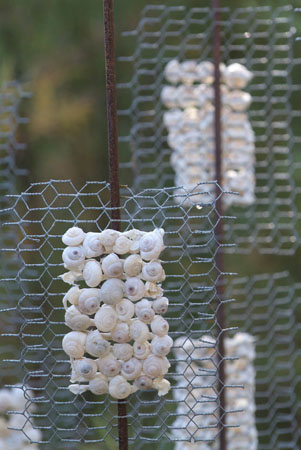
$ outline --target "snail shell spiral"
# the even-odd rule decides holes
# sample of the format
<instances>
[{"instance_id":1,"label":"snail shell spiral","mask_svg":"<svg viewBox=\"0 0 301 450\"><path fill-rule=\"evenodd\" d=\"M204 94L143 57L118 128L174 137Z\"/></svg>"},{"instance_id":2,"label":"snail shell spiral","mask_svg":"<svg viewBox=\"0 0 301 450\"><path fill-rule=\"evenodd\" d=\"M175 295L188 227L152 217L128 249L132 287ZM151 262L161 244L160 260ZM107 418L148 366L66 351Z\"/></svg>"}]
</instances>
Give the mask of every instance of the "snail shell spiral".
<instances>
[{"instance_id":1,"label":"snail shell spiral","mask_svg":"<svg viewBox=\"0 0 301 450\"><path fill-rule=\"evenodd\" d=\"M91 288L89 289L83 289L80 294L78 300L78 310L84 314L90 315L95 314L98 310L100 306L100 289Z\"/></svg>"},{"instance_id":2,"label":"snail shell spiral","mask_svg":"<svg viewBox=\"0 0 301 450\"><path fill-rule=\"evenodd\" d=\"M151 343L151 350L154 355L159 356L165 356L169 353L171 348L173 344L173 341L171 337L167 335L161 337L157 336L154 337Z\"/></svg>"},{"instance_id":3,"label":"snail shell spiral","mask_svg":"<svg viewBox=\"0 0 301 450\"><path fill-rule=\"evenodd\" d=\"M144 284L139 278L135 277L130 277L132 278L128 278L124 284L125 288L125 292L127 296L131 301L135 301L139 300L144 296L145 292L145 288Z\"/></svg>"},{"instance_id":4,"label":"snail shell spiral","mask_svg":"<svg viewBox=\"0 0 301 450\"><path fill-rule=\"evenodd\" d=\"M85 257L82 247L76 246L72 247L66 247L63 252L62 257L64 264L67 269L79 269L82 265L84 263Z\"/></svg>"},{"instance_id":5,"label":"snail shell spiral","mask_svg":"<svg viewBox=\"0 0 301 450\"><path fill-rule=\"evenodd\" d=\"M143 322L147 323L151 323L153 321L155 314L154 310L151 308L139 308L137 311L137 318Z\"/></svg>"},{"instance_id":6,"label":"snail shell spiral","mask_svg":"<svg viewBox=\"0 0 301 450\"><path fill-rule=\"evenodd\" d=\"M108 332L112 331L115 327L117 322L117 314L114 308L109 305L102 305L95 315L94 319L95 325L98 329L99 330L103 332Z\"/></svg>"},{"instance_id":7,"label":"snail shell spiral","mask_svg":"<svg viewBox=\"0 0 301 450\"><path fill-rule=\"evenodd\" d=\"M139 311L146 308L151 308L152 304L153 303L146 299L143 299L141 300L135 304L135 312L137 316L139 312Z\"/></svg>"},{"instance_id":8,"label":"snail shell spiral","mask_svg":"<svg viewBox=\"0 0 301 450\"><path fill-rule=\"evenodd\" d=\"M150 263L145 264L142 270L142 276L146 281L159 282L164 280L165 278L165 273L162 266L159 262L155 261L148 262Z\"/></svg>"},{"instance_id":9,"label":"snail shell spiral","mask_svg":"<svg viewBox=\"0 0 301 450\"><path fill-rule=\"evenodd\" d=\"M150 343L146 341L142 342L139 342L135 341L133 347L134 352L134 356L138 359L142 359L144 360L149 355L151 351L151 347Z\"/></svg>"},{"instance_id":10,"label":"snail shell spiral","mask_svg":"<svg viewBox=\"0 0 301 450\"><path fill-rule=\"evenodd\" d=\"M119 374L121 369L121 364L115 357L115 356L110 353L110 354L106 356L103 358L97 360L97 365L100 372L104 375L109 377L113 377Z\"/></svg>"},{"instance_id":11,"label":"snail shell spiral","mask_svg":"<svg viewBox=\"0 0 301 450\"><path fill-rule=\"evenodd\" d=\"M66 310L65 317L65 321L67 326L76 331L81 331L85 330L94 324L93 320L92 320L86 315L79 312L77 308L73 305Z\"/></svg>"},{"instance_id":12,"label":"snail shell spiral","mask_svg":"<svg viewBox=\"0 0 301 450\"><path fill-rule=\"evenodd\" d=\"M84 241L85 235L85 234L81 228L77 227L73 227L68 229L62 237L62 240L65 245L70 246L79 246Z\"/></svg>"},{"instance_id":13,"label":"snail shell spiral","mask_svg":"<svg viewBox=\"0 0 301 450\"><path fill-rule=\"evenodd\" d=\"M117 238L113 247L113 251L118 254L121 255L125 255L123 254L129 253L132 243L130 239L123 235L122 235Z\"/></svg>"},{"instance_id":14,"label":"snail shell spiral","mask_svg":"<svg viewBox=\"0 0 301 450\"><path fill-rule=\"evenodd\" d=\"M100 256L105 252L105 248L102 244L100 236L101 236L101 233L88 232L84 240L83 244L83 248L86 258L91 258Z\"/></svg>"},{"instance_id":15,"label":"snail shell spiral","mask_svg":"<svg viewBox=\"0 0 301 450\"><path fill-rule=\"evenodd\" d=\"M107 229L103 231L102 231L100 235L100 239L102 244L105 248L106 253L112 253L113 251L113 247L117 239L121 234L121 233L115 230Z\"/></svg>"},{"instance_id":16,"label":"snail shell spiral","mask_svg":"<svg viewBox=\"0 0 301 450\"><path fill-rule=\"evenodd\" d=\"M138 377L141 373L142 369L142 364L139 360L135 358L131 358L131 359L127 361L122 364L121 375L128 380L133 380Z\"/></svg>"},{"instance_id":17,"label":"snail shell spiral","mask_svg":"<svg viewBox=\"0 0 301 450\"><path fill-rule=\"evenodd\" d=\"M146 375L142 375L136 379L134 383L140 390L147 390L152 388L153 384L152 378Z\"/></svg>"},{"instance_id":18,"label":"snail shell spiral","mask_svg":"<svg viewBox=\"0 0 301 450\"><path fill-rule=\"evenodd\" d=\"M125 259L124 264L124 270L126 274L130 277L134 277L138 276L141 272L142 268L142 259L140 255L130 255Z\"/></svg>"},{"instance_id":19,"label":"snail shell spiral","mask_svg":"<svg viewBox=\"0 0 301 450\"><path fill-rule=\"evenodd\" d=\"M111 379L110 383L109 384L109 392L112 397L116 399L123 399L129 396L132 392L132 388L130 384L126 380L123 376L119 375Z\"/></svg>"},{"instance_id":20,"label":"snail shell spiral","mask_svg":"<svg viewBox=\"0 0 301 450\"><path fill-rule=\"evenodd\" d=\"M166 368L165 363L162 358L158 357L154 355L150 355L144 360L143 365L143 370L146 375L152 378L163 376L166 372L165 373Z\"/></svg>"},{"instance_id":21,"label":"snail shell spiral","mask_svg":"<svg viewBox=\"0 0 301 450\"><path fill-rule=\"evenodd\" d=\"M102 395L108 393L109 385L107 379L103 374L97 373L94 378L90 380L89 385L89 389L93 394L98 395Z\"/></svg>"},{"instance_id":22,"label":"snail shell spiral","mask_svg":"<svg viewBox=\"0 0 301 450\"><path fill-rule=\"evenodd\" d=\"M116 358L120 360L126 361L130 359L133 355L133 348L130 344L124 343L120 343L122 344L114 344L113 347L113 353Z\"/></svg>"},{"instance_id":23,"label":"snail shell spiral","mask_svg":"<svg viewBox=\"0 0 301 450\"><path fill-rule=\"evenodd\" d=\"M124 298L121 302L116 305L116 310L118 317L118 319L124 322L127 322L134 316L135 308L134 304L129 300Z\"/></svg>"},{"instance_id":24,"label":"snail shell spiral","mask_svg":"<svg viewBox=\"0 0 301 450\"><path fill-rule=\"evenodd\" d=\"M162 297L155 300L154 301L152 305L155 312L157 314L161 315L166 313L168 309L169 302L167 298L166 297Z\"/></svg>"},{"instance_id":25,"label":"snail shell spiral","mask_svg":"<svg viewBox=\"0 0 301 450\"><path fill-rule=\"evenodd\" d=\"M130 335L133 340L139 342L139 343L143 343L148 339L150 335L148 327L146 324L138 319L134 319L131 324L130 327Z\"/></svg>"},{"instance_id":26,"label":"snail shell spiral","mask_svg":"<svg viewBox=\"0 0 301 450\"><path fill-rule=\"evenodd\" d=\"M101 283L103 276L100 263L98 261L94 260L88 260L85 264L83 271L83 276L84 280L88 286L92 288L97 286Z\"/></svg>"},{"instance_id":27,"label":"snail shell spiral","mask_svg":"<svg viewBox=\"0 0 301 450\"><path fill-rule=\"evenodd\" d=\"M92 379L95 375L97 371L97 365L95 361L91 359L87 358L83 358L78 360L74 360L72 364L73 372L72 379L71 377L71 382L77 381L88 380Z\"/></svg>"},{"instance_id":28,"label":"snail shell spiral","mask_svg":"<svg viewBox=\"0 0 301 450\"><path fill-rule=\"evenodd\" d=\"M85 350L85 344L87 336L87 334L82 332L77 331L73 331L68 333L64 336L62 343L62 345L64 352L72 358L74 358L78 359L83 357Z\"/></svg>"},{"instance_id":29,"label":"snail shell spiral","mask_svg":"<svg viewBox=\"0 0 301 450\"><path fill-rule=\"evenodd\" d=\"M110 343L104 339L103 338L101 334L98 330L93 330L88 333L86 341L86 352L95 357L103 357L110 353L111 347Z\"/></svg>"},{"instance_id":30,"label":"snail shell spiral","mask_svg":"<svg viewBox=\"0 0 301 450\"><path fill-rule=\"evenodd\" d=\"M122 277L123 273L123 262L116 254L112 253L108 255L102 260L102 269L106 277L111 278L118 278Z\"/></svg>"},{"instance_id":31,"label":"snail shell spiral","mask_svg":"<svg viewBox=\"0 0 301 450\"><path fill-rule=\"evenodd\" d=\"M121 323L117 323L116 327L114 329L111 333L111 337L113 341L120 343L125 343L130 341L129 328L128 324L123 322L119 322Z\"/></svg>"},{"instance_id":32,"label":"snail shell spiral","mask_svg":"<svg viewBox=\"0 0 301 450\"><path fill-rule=\"evenodd\" d=\"M163 237L164 231L161 229L156 229L152 232L146 233L140 240L140 250L142 259L149 261L154 260L152 259L157 259L164 248Z\"/></svg>"},{"instance_id":33,"label":"snail shell spiral","mask_svg":"<svg viewBox=\"0 0 301 450\"><path fill-rule=\"evenodd\" d=\"M151 323L151 328L152 332L156 335L161 336L167 335L169 329L169 325L168 323L163 317L159 316L155 316L154 320Z\"/></svg>"},{"instance_id":34,"label":"snail shell spiral","mask_svg":"<svg viewBox=\"0 0 301 450\"><path fill-rule=\"evenodd\" d=\"M114 278L113 279L109 279L104 282L100 289L101 300L106 304L111 305L115 305L121 301L123 297L124 291L124 284L121 279Z\"/></svg>"}]
</instances>

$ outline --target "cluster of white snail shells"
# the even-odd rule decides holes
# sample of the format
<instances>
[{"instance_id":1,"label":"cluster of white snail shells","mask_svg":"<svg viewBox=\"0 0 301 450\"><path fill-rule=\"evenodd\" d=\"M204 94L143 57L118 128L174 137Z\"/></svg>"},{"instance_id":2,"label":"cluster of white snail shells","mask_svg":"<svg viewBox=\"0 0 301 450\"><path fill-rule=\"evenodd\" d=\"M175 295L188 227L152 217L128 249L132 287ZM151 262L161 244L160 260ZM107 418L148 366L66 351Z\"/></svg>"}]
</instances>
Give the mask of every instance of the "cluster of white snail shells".
<instances>
[{"instance_id":1,"label":"cluster of white snail shells","mask_svg":"<svg viewBox=\"0 0 301 450\"><path fill-rule=\"evenodd\" d=\"M182 441L176 444L175 449L190 450L196 448L207 450L218 450L218 442L216 438L218 430L218 419L215 414L218 407L218 400L216 392L217 379L216 374L217 361L216 340L210 336L203 336L199 339L195 339L185 336L175 340L173 350L177 361L176 368L176 373L184 376L177 375L177 385L173 392L178 403L175 422L173 424L173 436ZM233 413L229 412L226 416L227 434L226 433L227 446L230 450L245 449L257 450L258 441L255 418L255 371L254 367L255 351L255 338L249 334L238 332L231 338L225 337L225 360L224 364L226 377L225 384L229 387L225 389L226 411L239 411L239 413ZM196 441L205 440L213 442L193 442ZM244 386L244 389L229 386Z\"/></svg>"},{"instance_id":2,"label":"cluster of white snail shells","mask_svg":"<svg viewBox=\"0 0 301 450\"><path fill-rule=\"evenodd\" d=\"M165 77L172 85L164 86L161 92L161 100L168 109L164 114L164 123L168 131L167 143L173 151L171 158L171 164L175 171L175 185L181 187L175 191L175 200L180 203L189 206L193 204L211 201L214 193L214 185L196 185L202 182L206 183L216 179L215 171L214 98L214 64L209 61L198 62L193 60L181 62L172 59L165 67ZM222 115L222 171L223 177L222 186L225 191L238 192L238 196L222 196L225 207L235 204L244 205L252 204L255 200L255 154L254 133L248 119L247 110L251 103L251 95L243 90L252 78L252 73L245 67L237 62L227 66L220 64L221 81ZM192 191L194 195L185 201L185 194Z\"/></svg>"},{"instance_id":3,"label":"cluster of white snail shells","mask_svg":"<svg viewBox=\"0 0 301 450\"><path fill-rule=\"evenodd\" d=\"M62 276L63 280L72 285L63 298L63 304L65 308L65 323L72 330L64 336L62 343L63 349L70 358L72 368L70 391L76 395L88 391L100 395L108 393L115 399L124 399L137 390L158 389L158 395L166 395L170 388L170 382L164 378L170 366L167 356L173 344L173 340L168 336L169 324L162 316L168 310L168 299L164 297L161 283L166 277L159 257L164 248L164 229L156 229L150 232L143 232L134 229L123 233L108 229L98 233L86 232L76 226L67 230L61 239L66 246L62 255L64 266L70 271ZM79 287L82 280L88 287Z\"/></svg>"},{"instance_id":4,"label":"cluster of white snail shells","mask_svg":"<svg viewBox=\"0 0 301 450\"><path fill-rule=\"evenodd\" d=\"M30 441L36 442L42 440L42 433L38 428L34 428L24 412L31 413L35 412L34 403L28 403L28 396L32 398L33 394L27 387L26 390L26 398L22 387L15 387L13 388L6 388L0 389L0 449L7 450L11 449L16 450L38 449L38 444L31 444ZM8 414L8 411L16 411L16 414Z\"/></svg>"}]
</instances>

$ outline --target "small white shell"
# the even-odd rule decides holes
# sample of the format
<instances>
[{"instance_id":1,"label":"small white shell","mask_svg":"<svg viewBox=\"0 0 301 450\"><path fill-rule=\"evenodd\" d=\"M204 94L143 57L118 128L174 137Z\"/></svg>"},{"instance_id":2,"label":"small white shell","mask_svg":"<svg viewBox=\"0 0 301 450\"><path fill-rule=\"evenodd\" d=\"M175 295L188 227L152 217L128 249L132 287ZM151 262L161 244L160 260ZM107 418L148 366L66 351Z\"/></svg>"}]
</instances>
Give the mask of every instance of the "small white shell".
<instances>
[{"instance_id":1,"label":"small white shell","mask_svg":"<svg viewBox=\"0 0 301 450\"><path fill-rule=\"evenodd\" d=\"M150 323L153 321L155 314L154 310L150 307L146 308L140 308L138 309L136 314L138 319L145 323Z\"/></svg>"},{"instance_id":2,"label":"small white shell","mask_svg":"<svg viewBox=\"0 0 301 450\"><path fill-rule=\"evenodd\" d=\"M168 368L166 371L166 362L163 358L155 356L156 355L150 355L144 360L143 365L143 370L146 375L152 378L160 377L164 375L167 372Z\"/></svg>"},{"instance_id":3,"label":"small white shell","mask_svg":"<svg viewBox=\"0 0 301 450\"><path fill-rule=\"evenodd\" d=\"M61 275L59 275L59 279L60 278L66 283L70 285L75 285L75 282L83 279L82 277L81 266L78 267L79 271L70 271L65 273Z\"/></svg>"},{"instance_id":4,"label":"small white shell","mask_svg":"<svg viewBox=\"0 0 301 450\"><path fill-rule=\"evenodd\" d=\"M120 279L114 278L113 279L109 279L103 283L100 290L101 298L102 302L106 304L111 305L115 305L121 301L123 297L124 293L124 284Z\"/></svg>"},{"instance_id":5,"label":"small white shell","mask_svg":"<svg viewBox=\"0 0 301 450\"><path fill-rule=\"evenodd\" d=\"M103 338L101 334L98 330L93 330L88 333L86 343L86 352L95 357L103 357L110 353L111 347L110 343L104 339Z\"/></svg>"},{"instance_id":6,"label":"small white shell","mask_svg":"<svg viewBox=\"0 0 301 450\"><path fill-rule=\"evenodd\" d=\"M138 319L134 319L130 326L130 335L132 339L138 342L142 343L149 339L150 335L148 327L144 322L142 322Z\"/></svg>"},{"instance_id":7,"label":"small white shell","mask_svg":"<svg viewBox=\"0 0 301 450\"><path fill-rule=\"evenodd\" d=\"M143 266L142 272L142 276L146 281L159 282L164 280L165 278L165 273L161 264L157 261L151 261Z\"/></svg>"},{"instance_id":8,"label":"small white shell","mask_svg":"<svg viewBox=\"0 0 301 450\"><path fill-rule=\"evenodd\" d=\"M153 384L152 378L146 375L142 375L136 379L134 383L140 390L147 390L152 388Z\"/></svg>"},{"instance_id":9,"label":"small white shell","mask_svg":"<svg viewBox=\"0 0 301 450\"><path fill-rule=\"evenodd\" d=\"M64 264L64 266L68 269L79 269L82 265L84 263L85 257L82 247L76 246L72 247L69 247L65 248L63 252L62 257Z\"/></svg>"},{"instance_id":10,"label":"small white shell","mask_svg":"<svg viewBox=\"0 0 301 450\"><path fill-rule=\"evenodd\" d=\"M105 251L105 249L100 239L101 233L88 232L84 240L83 244L83 248L86 258L91 258L101 256Z\"/></svg>"},{"instance_id":11,"label":"small white shell","mask_svg":"<svg viewBox=\"0 0 301 450\"><path fill-rule=\"evenodd\" d=\"M145 287L144 283L138 278L136 277L132 277L127 279L124 285L125 287L125 292L127 296L130 300L135 301L140 300L144 295L145 291Z\"/></svg>"},{"instance_id":12,"label":"small white shell","mask_svg":"<svg viewBox=\"0 0 301 450\"><path fill-rule=\"evenodd\" d=\"M111 355L111 353L103 358L97 360L97 364L98 368L102 374L109 377L113 377L119 374L121 369L121 364L112 353Z\"/></svg>"},{"instance_id":13,"label":"small white shell","mask_svg":"<svg viewBox=\"0 0 301 450\"><path fill-rule=\"evenodd\" d=\"M176 60L170 60L165 67L164 74L166 79L170 82L174 84L178 83L180 80L180 74L181 68L180 63Z\"/></svg>"},{"instance_id":14,"label":"small white shell","mask_svg":"<svg viewBox=\"0 0 301 450\"><path fill-rule=\"evenodd\" d=\"M121 302L116 305L116 310L118 317L118 319L124 322L128 321L134 316L135 308L134 304L129 300L124 298Z\"/></svg>"},{"instance_id":15,"label":"small white shell","mask_svg":"<svg viewBox=\"0 0 301 450\"><path fill-rule=\"evenodd\" d=\"M130 384L128 383L124 377L119 375L112 378L109 384L109 392L112 397L116 399L123 399L129 396L132 392L132 388Z\"/></svg>"},{"instance_id":16,"label":"small white shell","mask_svg":"<svg viewBox=\"0 0 301 450\"><path fill-rule=\"evenodd\" d=\"M67 333L64 337L62 341L62 347L65 353L71 357L71 358L75 358L78 359L82 357L83 357L85 350L85 344L87 336L87 334L82 332L77 331L74 331Z\"/></svg>"},{"instance_id":17,"label":"small white shell","mask_svg":"<svg viewBox=\"0 0 301 450\"><path fill-rule=\"evenodd\" d=\"M151 348L151 347L150 343L146 341L142 342L135 341L133 347L134 352L134 356L139 359L146 359L146 357L150 354Z\"/></svg>"},{"instance_id":18,"label":"small white shell","mask_svg":"<svg viewBox=\"0 0 301 450\"><path fill-rule=\"evenodd\" d=\"M177 88L172 86L164 86L161 91L161 100L163 104L169 108L174 108L178 106L178 97Z\"/></svg>"},{"instance_id":19,"label":"small white shell","mask_svg":"<svg viewBox=\"0 0 301 450\"><path fill-rule=\"evenodd\" d=\"M87 385L73 384L72 384L68 386L68 390L72 393L76 395L82 394L90 389L89 388Z\"/></svg>"},{"instance_id":20,"label":"small white shell","mask_svg":"<svg viewBox=\"0 0 301 450\"><path fill-rule=\"evenodd\" d=\"M135 358L132 358L122 364L121 375L125 377L128 380L133 380L138 377L141 373L142 369L142 364L139 360Z\"/></svg>"},{"instance_id":21,"label":"small white shell","mask_svg":"<svg viewBox=\"0 0 301 450\"><path fill-rule=\"evenodd\" d=\"M120 236L121 233L118 231L110 229L105 229L107 230L102 231L100 235L100 239L103 246L104 246L107 253L112 253L114 244L115 244L116 239Z\"/></svg>"},{"instance_id":22,"label":"small white shell","mask_svg":"<svg viewBox=\"0 0 301 450\"><path fill-rule=\"evenodd\" d=\"M73 227L68 229L62 237L62 240L65 245L70 246L77 246L81 244L84 240L85 236L85 234L81 228L77 227Z\"/></svg>"},{"instance_id":23,"label":"small white shell","mask_svg":"<svg viewBox=\"0 0 301 450\"><path fill-rule=\"evenodd\" d=\"M111 337L113 341L120 343L125 343L130 341L129 328L128 324L123 322L119 322L121 323L117 323L116 327L114 329L111 333Z\"/></svg>"},{"instance_id":24,"label":"small white shell","mask_svg":"<svg viewBox=\"0 0 301 450\"><path fill-rule=\"evenodd\" d=\"M198 64L197 68L197 72L200 80L201 81L207 84L212 84L214 80L214 65L212 62L208 61L203 61Z\"/></svg>"},{"instance_id":25,"label":"small white shell","mask_svg":"<svg viewBox=\"0 0 301 450\"><path fill-rule=\"evenodd\" d=\"M155 298L161 297L163 294L163 290L161 286L154 282L147 281L145 285L145 296Z\"/></svg>"},{"instance_id":26,"label":"small white shell","mask_svg":"<svg viewBox=\"0 0 301 450\"><path fill-rule=\"evenodd\" d=\"M134 351L133 347L131 345L126 343L121 343L123 344L114 344L113 347L113 353L116 358L120 360L126 361L130 359L133 355L133 351Z\"/></svg>"},{"instance_id":27,"label":"small white shell","mask_svg":"<svg viewBox=\"0 0 301 450\"><path fill-rule=\"evenodd\" d=\"M81 331L85 330L91 326L94 325L94 321L91 319L86 315L79 312L77 308L73 305L66 310L65 317L65 321L67 326L76 331Z\"/></svg>"},{"instance_id":28,"label":"small white shell","mask_svg":"<svg viewBox=\"0 0 301 450\"><path fill-rule=\"evenodd\" d=\"M166 297L162 297L153 301L152 306L156 314L157 314L161 315L166 313L168 309L169 301Z\"/></svg>"},{"instance_id":29,"label":"small white shell","mask_svg":"<svg viewBox=\"0 0 301 450\"><path fill-rule=\"evenodd\" d=\"M158 336L163 336L167 334L169 329L169 325L167 321L164 318L159 315L157 317L156 315L154 319L151 323L151 329L154 334Z\"/></svg>"},{"instance_id":30,"label":"small white shell","mask_svg":"<svg viewBox=\"0 0 301 450\"><path fill-rule=\"evenodd\" d=\"M161 337L159 336L155 336L152 341L151 344L151 350L154 355L159 356L165 356L169 353L171 348L173 344L173 341L171 337L167 335L165 335Z\"/></svg>"},{"instance_id":31,"label":"small white shell","mask_svg":"<svg viewBox=\"0 0 301 450\"><path fill-rule=\"evenodd\" d=\"M149 261L158 258L160 254L164 248L163 237L164 233L163 229L156 229L152 232L146 233L140 240L140 246L141 256L144 260Z\"/></svg>"},{"instance_id":32,"label":"small white shell","mask_svg":"<svg viewBox=\"0 0 301 450\"><path fill-rule=\"evenodd\" d=\"M114 252L120 255L125 255L123 254L129 253L132 243L130 239L123 235L122 235L117 238L113 247L113 252Z\"/></svg>"},{"instance_id":33,"label":"small white shell","mask_svg":"<svg viewBox=\"0 0 301 450\"><path fill-rule=\"evenodd\" d=\"M93 379L89 381L89 389L92 393L96 395L100 395L108 393L109 386L107 378L103 375L99 373L97 373Z\"/></svg>"},{"instance_id":34,"label":"small white shell","mask_svg":"<svg viewBox=\"0 0 301 450\"><path fill-rule=\"evenodd\" d=\"M72 363L72 367L73 371L72 373L71 382L89 380L93 378L96 374L97 370L97 365L95 361L89 358L81 358L83 359L74 360Z\"/></svg>"},{"instance_id":35,"label":"small white shell","mask_svg":"<svg viewBox=\"0 0 301 450\"><path fill-rule=\"evenodd\" d=\"M157 389L158 391L158 396L162 396L167 394L169 392L170 388L170 382L167 380L163 378L157 378L153 380L153 388Z\"/></svg>"},{"instance_id":36,"label":"small white shell","mask_svg":"<svg viewBox=\"0 0 301 450\"><path fill-rule=\"evenodd\" d=\"M89 287L94 287L98 286L101 282L103 278L103 274L101 268L101 266L99 262L95 260L88 260L85 264L83 271L83 276L84 280Z\"/></svg>"},{"instance_id":37,"label":"small white shell","mask_svg":"<svg viewBox=\"0 0 301 450\"><path fill-rule=\"evenodd\" d=\"M139 310L147 308L151 308L152 306L152 302L146 299L142 299L142 300L136 303L135 306L135 312L137 316L139 312Z\"/></svg>"},{"instance_id":38,"label":"small white shell","mask_svg":"<svg viewBox=\"0 0 301 450\"><path fill-rule=\"evenodd\" d=\"M112 331L115 327L117 322L117 314L114 308L109 305L102 305L95 315L94 319L95 325L98 329L99 330L103 332L108 332Z\"/></svg>"},{"instance_id":39,"label":"small white shell","mask_svg":"<svg viewBox=\"0 0 301 450\"><path fill-rule=\"evenodd\" d=\"M141 272L142 268L142 259L140 255L131 255L125 259L124 264L124 272L130 277L134 277L138 276Z\"/></svg>"},{"instance_id":40,"label":"small white shell","mask_svg":"<svg viewBox=\"0 0 301 450\"><path fill-rule=\"evenodd\" d=\"M85 289L81 290L78 300L78 307L79 311L85 314L91 315L96 313L98 310L100 306L100 290L95 288L91 288L89 289Z\"/></svg>"},{"instance_id":41,"label":"small white shell","mask_svg":"<svg viewBox=\"0 0 301 450\"><path fill-rule=\"evenodd\" d=\"M123 271L123 262L116 254L112 253L108 255L102 260L102 269L106 277L111 278L118 278L122 277Z\"/></svg>"},{"instance_id":42,"label":"small white shell","mask_svg":"<svg viewBox=\"0 0 301 450\"><path fill-rule=\"evenodd\" d=\"M238 112L245 111L250 106L252 99L251 95L249 93L240 91L239 90L235 90L233 91L232 91L227 95L225 100L230 107L235 111L240 111Z\"/></svg>"},{"instance_id":43,"label":"small white shell","mask_svg":"<svg viewBox=\"0 0 301 450\"><path fill-rule=\"evenodd\" d=\"M67 309L67 302L72 303L70 304L77 305L78 303L79 296L81 292L81 291L78 286L72 286L65 295L63 299L63 304L65 309Z\"/></svg>"},{"instance_id":44,"label":"small white shell","mask_svg":"<svg viewBox=\"0 0 301 450\"><path fill-rule=\"evenodd\" d=\"M194 60L188 60L181 63L181 71L180 73L182 82L189 85L193 84L194 82L198 80L197 67L197 62Z\"/></svg>"},{"instance_id":45,"label":"small white shell","mask_svg":"<svg viewBox=\"0 0 301 450\"><path fill-rule=\"evenodd\" d=\"M230 88L235 89L241 89L245 88L252 78L253 76L251 72L245 67L242 65L238 63L235 63L231 64L225 69L224 74L224 79L226 83Z\"/></svg>"}]
</instances>

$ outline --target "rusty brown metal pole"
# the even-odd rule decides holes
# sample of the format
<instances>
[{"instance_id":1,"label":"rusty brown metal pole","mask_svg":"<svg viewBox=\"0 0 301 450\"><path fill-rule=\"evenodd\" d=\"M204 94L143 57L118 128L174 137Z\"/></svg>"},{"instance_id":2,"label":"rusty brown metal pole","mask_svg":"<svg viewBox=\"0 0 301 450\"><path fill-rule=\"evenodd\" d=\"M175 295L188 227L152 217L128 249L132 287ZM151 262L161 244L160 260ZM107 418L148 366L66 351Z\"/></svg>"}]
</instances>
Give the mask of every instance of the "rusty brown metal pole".
<instances>
[{"instance_id":1,"label":"rusty brown metal pole","mask_svg":"<svg viewBox=\"0 0 301 450\"><path fill-rule=\"evenodd\" d=\"M104 22L105 64L106 62L106 92L107 114L108 136L109 162L109 176L111 196L111 227L119 232L121 228L120 217L120 192L119 169L118 142L117 119L117 105L116 82L115 44L114 35L114 5L113 0L103 0ZM127 406L125 400L118 400L118 423L119 445L119 450L128 450L128 435Z\"/></svg>"},{"instance_id":2,"label":"rusty brown metal pole","mask_svg":"<svg viewBox=\"0 0 301 450\"><path fill-rule=\"evenodd\" d=\"M223 302L225 285L224 280L224 257L222 244L224 243L224 228L222 199L219 197L221 192L219 186L222 187L222 147L221 124L221 111L222 107L220 86L221 40L221 31L220 27L221 19L219 0L212 0L213 14L213 48L214 70L214 86L215 108L215 119L214 123L215 135L215 166L216 178L218 185L216 188L216 199L217 223L215 229L215 236L218 243L218 247L215 259L217 274L217 299L218 305L216 317L219 335L218 344L218 386L219 404L220 432L219 436L220 442L220 450L226 450L227 445L226 440L225 415L225 373L224 358L225 352L224 341L226 324L225 307Z\"/></svg>"}]
</instances>

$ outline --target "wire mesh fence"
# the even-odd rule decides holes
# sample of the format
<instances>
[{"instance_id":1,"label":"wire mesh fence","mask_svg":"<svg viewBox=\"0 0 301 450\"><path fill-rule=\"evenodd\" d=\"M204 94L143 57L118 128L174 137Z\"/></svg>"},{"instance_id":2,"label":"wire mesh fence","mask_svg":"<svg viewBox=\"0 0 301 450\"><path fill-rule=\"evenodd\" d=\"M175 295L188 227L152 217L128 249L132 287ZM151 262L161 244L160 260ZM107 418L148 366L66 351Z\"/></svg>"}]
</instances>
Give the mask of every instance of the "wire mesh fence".
<instances>
[{"instance_id":1,"label":"wire mesh fence","mask_svg":"<svg viewBox=\"0 0 301 450\"><path fill-rule=\"evenodd\" d=\"M224 64L240 63L253 73L253 78L247 90L252 95L249 117L255 136L256 161L255 166L256 186L255 190L256 202L247 206L233 206L232 211L237 217L235 226L226 228L226 238L236 243L236 252L247 253L255 249L262 253L293 254L299 245L300 217L297 206L300 202L300 193L297 180L300 175L299 149L300 137L297 125L300 115L293 97L298 90L298 70L300 66L294 21L295 14L292 6L284 5L274 9L270 4L257 7L232 8L228 6L220 8L221 16L219 23L221 31L221 57ZM119 91L126 100L120 106L119 114L122 133L120 143L124 157L122 163L125 178L131 171L133 178L133 188L139 190L149 187L154 183L159 187L174 185L175 175L170 162L172 151L168 144L168 135L163 118L166 109L161 98L162 88L168 84L163 72L170 60L203 62L213 60L213 10L208 7L192 8L188 4L184 6L150 5L144 9L135 29L123 34L132 45L130 56L119 57L120 72L132 75L119 84Z\"/></svg>"}]
</instances>

